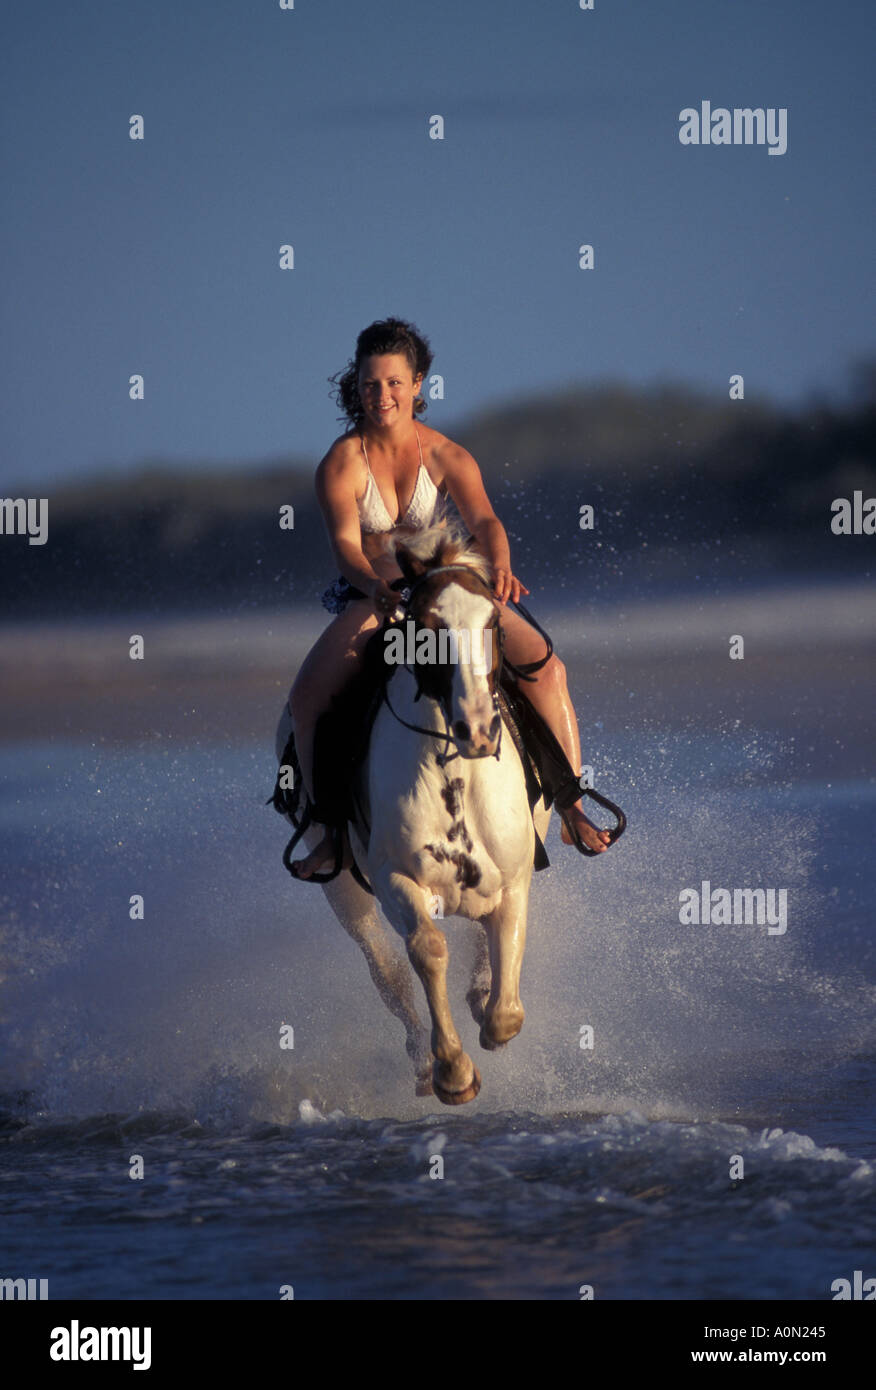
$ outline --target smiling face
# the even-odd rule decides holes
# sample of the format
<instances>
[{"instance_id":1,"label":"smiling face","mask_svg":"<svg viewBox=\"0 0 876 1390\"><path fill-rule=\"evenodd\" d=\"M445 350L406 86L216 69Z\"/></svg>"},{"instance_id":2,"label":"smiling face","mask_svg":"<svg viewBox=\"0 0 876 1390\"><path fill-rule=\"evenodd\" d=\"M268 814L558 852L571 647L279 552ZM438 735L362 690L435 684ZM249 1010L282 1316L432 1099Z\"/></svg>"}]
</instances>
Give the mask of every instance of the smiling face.
<instances>
[{"instance_id":1,"label":"smiling face","mask_svg":"<svg viewBox=\"0 0 876 1390\"><path fill-rule=\"evenodd\" d=\"M369 423L378 428L390 427L399 420L407 421L413 417L413 403L423 379L421 374L414 378L407 358L402 354L380 354L364 358L360 367L357 385L362 406Z\"/></svg>"}]
</instances>

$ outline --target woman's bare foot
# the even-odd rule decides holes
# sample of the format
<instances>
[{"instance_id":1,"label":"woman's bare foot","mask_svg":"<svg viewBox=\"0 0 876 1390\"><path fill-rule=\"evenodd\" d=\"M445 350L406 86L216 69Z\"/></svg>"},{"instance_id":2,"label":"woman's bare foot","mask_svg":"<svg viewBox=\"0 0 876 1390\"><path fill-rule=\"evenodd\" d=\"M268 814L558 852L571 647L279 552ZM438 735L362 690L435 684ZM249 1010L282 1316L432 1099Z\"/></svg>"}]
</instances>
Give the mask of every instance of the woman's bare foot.
<instances>
[{"instance_id":1,"label":"woman's bare foot","mask_svg":"<svg viewBox=\"0 0 876 1390\"><path fill-rule=\"evenodd\" d=\"M574 844L574 838L567 825L567 820L572 822L586 847L597 853L604 852L609 846L609 831L599 829L589 820L578 805L572 805L561 813L562 826L561 831L562 841L567 844Z\"/></svg>"},{"instance_id":2,"label":"woman's bare foot","mask_svg":"<svg viewBox=\"0 0 876 1390\"><path fill-rule=\"evenodd\" d=\"M314 873L334 869L336 857L334 837L328 831L318 845L304 859L291 861L291 869L293 876L303 880L309 880ZM344 832L342 841L341 868L349 868L352 863L352 855L346 833Z\"/></svg>"}]
</instances>

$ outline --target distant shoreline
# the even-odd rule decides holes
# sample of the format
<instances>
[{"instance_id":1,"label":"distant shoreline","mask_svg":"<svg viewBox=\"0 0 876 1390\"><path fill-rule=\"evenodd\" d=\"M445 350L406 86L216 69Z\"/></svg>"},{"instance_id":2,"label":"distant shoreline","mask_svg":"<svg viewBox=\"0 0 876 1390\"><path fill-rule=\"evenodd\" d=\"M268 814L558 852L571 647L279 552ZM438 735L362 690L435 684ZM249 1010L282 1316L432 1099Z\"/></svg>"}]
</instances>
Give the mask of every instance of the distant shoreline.
<instances>
[{"instance_id":1,"label":"distant shoreline","mask_svg":"<svg viewBox=\"0 0 876 1390\"><path fill-rule=\"evenodd\" d=\"M595 722L601 729L719 727L728 720L758 728L795 723L818 739L823 721L840 722L850 744L874 745L871 711L876 705L876 592L871 584L856 583L621 603L583 602L579 611L531 602L568 669L583 738ZM0 624L0 646L5 656L0 711L0 743L54 739L130 744L169 741L272 745L274 728L298 664L329 618L314 605L242 615L93 620ZM131 661L128 640L136 632L144 637L144 660ZM729 641L736 633L745 639L745 660L730 660Z\"/></svg>"}]
</instances>

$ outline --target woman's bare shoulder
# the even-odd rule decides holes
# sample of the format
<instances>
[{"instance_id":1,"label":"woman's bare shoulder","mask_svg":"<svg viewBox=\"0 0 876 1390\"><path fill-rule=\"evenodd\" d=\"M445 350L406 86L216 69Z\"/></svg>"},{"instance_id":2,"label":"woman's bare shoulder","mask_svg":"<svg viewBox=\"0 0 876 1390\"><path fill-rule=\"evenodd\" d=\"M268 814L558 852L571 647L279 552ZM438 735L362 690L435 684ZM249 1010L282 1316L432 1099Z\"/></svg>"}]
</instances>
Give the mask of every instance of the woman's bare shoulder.
<instances>
[{"instance_id":1,"label":"woman's bare shoulder","mask_svg":"<svg viewBox=\"0 0 876 1390\"><path fill-rule=\"evenodd\" d=\"M363 462L360 439L357 431L352 430L335 439L317 466L316 475L317 486L329 484L343 483L349 481L355 485L358 481Z\"/></svg>"},{"instance_id":2,"label":"woman's bare shoulder","mask_svg":"<svg viewBox=\"0 0 876 1390\"><path fill-rule=\"evenodd\" d=\"M433 469L443 477L448 474L452 475L472 465L476 466L473 456L459 444L440 432L418 422L417 428L421 431L424 445L428 450L428 457Z\"/></svg>"}]
</instances>

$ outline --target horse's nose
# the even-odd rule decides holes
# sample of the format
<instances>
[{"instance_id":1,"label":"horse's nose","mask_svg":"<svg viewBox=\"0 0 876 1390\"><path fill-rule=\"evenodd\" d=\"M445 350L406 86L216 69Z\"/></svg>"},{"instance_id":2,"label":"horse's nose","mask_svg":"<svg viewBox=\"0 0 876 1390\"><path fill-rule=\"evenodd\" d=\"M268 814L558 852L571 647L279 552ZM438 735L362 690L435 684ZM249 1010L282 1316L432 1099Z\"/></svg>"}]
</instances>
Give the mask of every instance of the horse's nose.
<instances>
[{"instance_id":1,"label":"horse's nose","mask_svg":"<svg viewBox=\"0 0 876 1390\"><path fill-rule=\"evenodd\" d=\"M472 753L481 756L485 756L492 753L501 727L501 717L495 714L488 727L485 722L479 721L474 729L465 721L461 720L454 722L453 731L458 741L468 743Z\"/></svg>"},{"instance_id":2,"label":"horse's nose","mask_svg":"<svg viewBox=\"0 0 876 1390\"><path fill-rule=\"evenodd\" d=\"M491 754L494 750L501 726L501 717L496 713L488 725L484 722L479 722L476 733L472 736L472 747L479 753L483 755Z\"/></svg>"}]
</instances>

